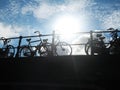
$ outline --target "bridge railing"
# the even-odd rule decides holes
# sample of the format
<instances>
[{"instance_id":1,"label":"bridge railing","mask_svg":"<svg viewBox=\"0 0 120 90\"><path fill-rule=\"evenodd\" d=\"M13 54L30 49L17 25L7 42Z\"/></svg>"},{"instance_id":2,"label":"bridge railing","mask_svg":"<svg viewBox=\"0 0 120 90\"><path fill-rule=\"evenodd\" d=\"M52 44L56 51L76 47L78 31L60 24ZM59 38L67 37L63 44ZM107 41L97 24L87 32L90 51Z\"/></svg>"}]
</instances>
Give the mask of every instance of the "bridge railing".
<instances>
[{"instance_id":1,"label":"bridge railing","mask_svg":"<svg viewBox=\"0 0 120 90\"><path fill-rule=\"evenodd\" d=\"M24 43L25 43L25 39L28 38L36 38L40 36L38 35L33 35L31 36L21 36L17 37L5 38L8 39L13 40L17 40L17 44L16 42L14 42L16 46L12 45L14 46L16 50L15 49L15 53L14 57L18 57L19 56L18 53L19 55L19 50ZM71 50L73 51L72 54L73 55L77 54L75 53L77 52L79 56L80 55L83 54L81 55L86 55L86 54L84 50L84 45L87 43L87 39L86 41L81 43L81 41L78 42L80 43L68 43L71 45L72 49L77 49L75 50ZM88 36L88 38L86 39L91 38L89 39L93 40L94 34L97 33L104 33L102 34L113 32L111 31L107 31L109 30L105 31L94 31L84 32L72 33L75 35L79 35L77 36L85 34L89 35ZM51 41L52 45L55 45L54 44L55 40L55 36L58 35L62 35L60 34L56 34L54 30L52 33L52 34L41 35L41 37L46 37L44 38L49 37L51 37ZM82 51L81 52L83 53L79 54L79 52L80 50L77 51L78 47L79 49L79 46L82 46ZM93 55L92 49L93 50L92 48L94 47L91 47L91 55ZM55 48L52 46L52 50ZM91 42L91 46L93 43L94 42ZM0 48L4 48L2 47L0 47ZM1 38L0 41L2 40ZM118 32L120 32L119 30Z\"/></svg>"}]
</instances>

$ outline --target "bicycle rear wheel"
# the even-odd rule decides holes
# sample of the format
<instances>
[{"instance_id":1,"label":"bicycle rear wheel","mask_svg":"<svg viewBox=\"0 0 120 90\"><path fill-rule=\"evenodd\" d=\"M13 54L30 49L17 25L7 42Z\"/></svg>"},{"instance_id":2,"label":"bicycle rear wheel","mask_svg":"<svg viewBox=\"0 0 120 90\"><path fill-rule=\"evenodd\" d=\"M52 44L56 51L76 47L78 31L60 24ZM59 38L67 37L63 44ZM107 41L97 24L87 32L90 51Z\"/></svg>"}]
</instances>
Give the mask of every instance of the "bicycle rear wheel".
<instances>
[{"instance_id":1,"label":"bicycle rear wheel","mask_svg":"<svg viewBox=\"0 0 120 90\"><path fill-rule=\"evenodd\" d=\"M20 48L19 57L31 57L32 56L32 52L30 48L27 46L22 46L24 47Z\"/></svg>"},{"instance_id":2,"label":"bicycle rear wheel","mask_svg":"<svg viewBox=\"0 0 120 90\"><path fill-rule=\"evenodd\" d=\"M72 49L71 45L65 42L58 42L56 45L56 46L55 50L58 56L71 55L72 53Z\"/></svg>"},{"instance_id":3,"label":"bicycle rear wheel","mask_svg":"<svg viewBox=\"0 0 120 90\"><path fill-rule=\"evenodd\" d=\"M11 58L9 57L14 57L15 51L15 47L11 45L8 45L6 49L6 56L4 57Z\"/></svg>"}]
</instances>

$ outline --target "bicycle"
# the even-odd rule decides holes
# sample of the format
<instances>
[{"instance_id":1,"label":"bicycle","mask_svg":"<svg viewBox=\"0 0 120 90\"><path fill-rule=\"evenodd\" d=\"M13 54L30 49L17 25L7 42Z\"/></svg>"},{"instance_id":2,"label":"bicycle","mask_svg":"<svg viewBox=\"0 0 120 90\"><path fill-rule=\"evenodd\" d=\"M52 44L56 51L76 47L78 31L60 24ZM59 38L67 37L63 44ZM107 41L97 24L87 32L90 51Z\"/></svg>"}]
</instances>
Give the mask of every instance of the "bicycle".
<instances>
[{"instance_id":1,"label":"bicycle","mask_svg":"<svg viewBox=\"0 0 120 90\"><path fill-rule=\"evenodd\" d=\"M51 43L47 43L47 45L46 45L48 49L48 55L51 56L51 55L56 56L61 56L72 55L72 48L70 44L66 42L62 41L61 42L58 36L55 41L56 42Z\"/></svg>"},{"instance_id":2,"label":"bicycle","mask_svg":"<svg viewBox=\"0 0 120 90\"><path fill-rule=\"evenodd\" d=\"M100 35L99 34L97 39L92 39L94 40L89 39L87 43L85 45L85 51L87 55L91 55L91 48L92 46L92 51L94 56L96 52L98 56L99 55L116 55L120 54L120 35L119 37L118 32L120 32L118 29L110 28L106 30L109 30L111 37L110 35L111 39L107 45L105 44L103 39L106 37L103 37Z\"/></svg>"},{"instance_id":3,"label":"bicycle","mask_svg":"<svg viewBox=\"0 0 120 90\"><path fill-rule=\"evenodd\" d=\"M118 34L119 30L118 29L110 28L106 30L110 30L110 34L112 38L113 39L109 41L110 43L109 47L108 47L111 55L116 55L120 54L120 36Z\"/></svg>"},{"instance_id":4,"label":"bicycle","mask_svg":"<svg viewBox=\"0 0 120 90\"><path fill-rule=\"evenodd\" d=\"M40 56L47 56L48 53L47 51L46 43L47 43L48 39L43 39L43 40L41 38L42 35L40 33L39 31L35 31L34 33L38 33L38 36L39 36L39 40L31 41L31 38L25 40L28 42L28 45L24 45L20 48L19 57L33 57L33 56L37 56L37 54ZM32 46L31 43L34 43L34 42L39 42L39 44L36 46ZM37 53L37 52L39 52Z\"/></svg>"},{"instance_id":5,"label":"bicycle","mask_svg":"<svg viewBox=\"0 0 120 90\"><path fill-rule=\"evenodd\" d=\"M1 49L0 47L0 58L9 58L14 57L15 51L15 47L13 45L7 44L12 40L2 37L1 38L2 42L3 40L3 45Z\"/></svg>"},{"instance_id":6,"label":"bicycle","mask_svg":"<svg viewBox=\"0 0 120 90\"><path fill-rule=\"evenodd\" d=\"M26 57L35 56L38 50L39 57L40 56L45 56L43 57L50 56L56 56L71 55L72 53L72 49L70 45L71 44L69 44L65 42L60 42L60 41L58 38L59 41L58 42L53 44L54 43L50 43L49 44L48 39L43 39L42 41L41 37L40 39L41 40L31 41L31 39L26 39L28 43L28 45L25 45L21 47L20 51L20 55L18 56L22 57ZM32 48L31 43L33 43L34 42L41 42L36 46L34 48L36 49L33 50L33 46ZM34 32L39 34L37 35L40 37L42 36L41 35L39 31Z\"/></svg>"},{"instance_id":7,"label":"bicycle","mask_svg":"<svg viewBox=\"0 0 120 90\"><path fill-rule=\"evenodd\" d=\"M109 51L108 48L106 48L107 46L105 45L104 39L106 38L104 36L102 36L102 34L96 34L96 38L92 40L91 39L88 39L88 42L85 44L85 52L87 55L91 55L93 53L93 55L105 55L105 54L109 54ZM91 49L93 50L91 51ZM93 52L91 53L91 52Z\"/></svg>"}]
</instances>

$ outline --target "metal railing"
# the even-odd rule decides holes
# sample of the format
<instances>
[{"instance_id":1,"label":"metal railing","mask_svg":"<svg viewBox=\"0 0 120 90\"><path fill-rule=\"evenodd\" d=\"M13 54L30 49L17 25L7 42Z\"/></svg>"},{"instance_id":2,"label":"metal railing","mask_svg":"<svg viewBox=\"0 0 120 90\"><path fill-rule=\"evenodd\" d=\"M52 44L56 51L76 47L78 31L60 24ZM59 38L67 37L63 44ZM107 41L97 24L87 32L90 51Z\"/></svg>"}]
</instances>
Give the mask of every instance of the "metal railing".
<instances>
[{"instance_id":1,"label":"metal railing","mask_svg":"<svg viewBox=\"0 0 120 90\"><path fill-rule=\"evenodd\" d=\"M36 37L35 38L40 36L38 35L34 35L32 36L22 36L16 37L6 38L12 40L16 39L18 41L18 45L15 47L16 51L14 57L19 57L19 56L18 53L19 55L19 50L22 45L20 44L24 44L22 42L23 39L28 38L32 38ZM93 40L93 34L96 33L109 33L113 31L104 30L106 31L94 31L84 32L72 33L75 34L79 34L77 35L82 34L88 34L90 39ZM55 36L58 35L62 35L60 34L56 34L55 31L53 31L52 34L41 35L41 37L45 37L49 36L53 38L52 39L51 42L52 40L51 44L54 45L55 39ZM86 43L87 42L83 43L73 43L75 44L70 43L71 46L78 46L83 45L83 47ZM92 52L93 48L93 47L91 47L91 55L93 55L93 50ZM93 42L91 42L91 45L93 46ZM53 47L52 45L52 50L54 49L54 46ZM119 30L118 32L120 32ZM1 38L0 40L2 40ZM13 46L14 46L14 45L13 44Z\"/></svg>"}]
</instances>

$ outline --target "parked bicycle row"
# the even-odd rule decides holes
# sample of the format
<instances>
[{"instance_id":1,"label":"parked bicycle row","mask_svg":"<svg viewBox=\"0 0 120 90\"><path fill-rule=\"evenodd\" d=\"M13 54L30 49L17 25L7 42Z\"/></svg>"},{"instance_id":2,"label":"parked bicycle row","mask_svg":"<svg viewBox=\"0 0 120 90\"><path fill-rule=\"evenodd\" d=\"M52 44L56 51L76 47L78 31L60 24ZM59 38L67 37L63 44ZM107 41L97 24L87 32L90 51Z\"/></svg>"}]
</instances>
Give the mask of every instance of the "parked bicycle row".
<instances>
[{"instance_id":1,"label":"parked bicycle row","mask_svg":"<svg viewBox=\"0 0 120 90\"><path fill-rule=\"evenodd\" d=\"M26 39L27 45L18 46L17 51L17 52L15 52L15 48L14 46L9 44L10 41L11 40L3 37L0 39L3 40L3 46L0 50L0 57L4 58L17 57L26 57L41 56L45 57L48 56L57 56L70 55L72 54L72 50L71 45L66 42L60 41L58 38L57 41L51 42L53 43L48 42L48 39L43 39L41 38L42 36L39 31L35 31L34 33L36 33L39 38L39 40L31 40L31 38L28 38ZM32 46L31 44L36 42L40 43L39 44L35 46ZM16 53L16 55L14 54ZM20 41L21 43L21 40Z\"/></svg>"},{"instance_id":2,"label":"parked bicycle row","mask_svg":"<svg viewBox=\"0 0 120 90\"><path fill-rule=\"evenodd\" d=\"M21 41L23 37L21 35L18 46L16 47L14 47L14 45L9 44L11 40L12 39L1 37L0 40L4 41L3 42L3 47L0 48L0 58L5 58L22 57L30 57L39 56L43 57L52 56L59 56L68 55L72 55L72 48L71 44L68 43L63 41L60 41L60 40L58 37L55 41L55 34L52 35L52 42L49 42L48 39L44 39L40 37L42 37L42 34L38 31L33 32L40 38L37 40L33 40L30 38L26 38L26 40L27 44L23 45L21 45ZM118 29L110 28L106 31L102 31L98 32L94 31L90 32L90 38L89 38L87 43L85 43L84 50L87 56L88 55L113 55L120 54L120 40L119 31ZM106 39L105 35L102 35L102 33L106 33L106 32L110 34L111 36L110 35L111 40L107 43L106 44L104 40ZM32 43L35 43L38 42L38 44L33 46L32 47ZM96 38L93 38L94 34L95 32L96 34ZM18 50L15 50L16 49Z\"/></svg>"},{"instance_id":3,"label":"parked bicycle row","mask_svg":"<svg viewBox=\"0 0 120 90\"><path fill-rule=\"evenodd\" d=\"M119 34L120 36L119 32L120 32L118 29L110 28L106 30L109 30L104 32L105 33L109 31L110 36L111 40L107 43L104 42L106 41L104 41L106 37L101 34L102 33L97 33L96 36L97 37L93 39L92 35L90 39L88 39L88 41L85 45L85 53L88 55L116 55L120 54L120 38Z\"/></svg>"}]
</instances>

